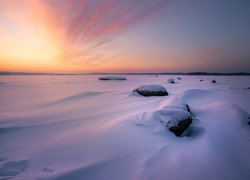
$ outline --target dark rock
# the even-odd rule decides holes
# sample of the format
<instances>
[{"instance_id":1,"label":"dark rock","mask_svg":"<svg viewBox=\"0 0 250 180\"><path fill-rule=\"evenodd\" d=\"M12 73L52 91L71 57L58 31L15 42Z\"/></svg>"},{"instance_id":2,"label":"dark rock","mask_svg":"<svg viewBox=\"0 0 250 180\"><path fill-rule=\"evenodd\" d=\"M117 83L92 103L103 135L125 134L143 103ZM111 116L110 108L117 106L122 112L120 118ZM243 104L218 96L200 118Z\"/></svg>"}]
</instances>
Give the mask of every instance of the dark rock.
<instances>
[{"instance_id":1,"label":"dark rock","mask_svg":"<svg viewBox=\"0 0 250 180\"><path fill-rule=\"evenodd\" d=\"M102 76L104 77L100 77L99 80L127 80L127 78L126 77L118 76Z\"/></svg>"},{"instance_id":2,"label":"dark rock","mask_svg":"<svg viewBox=\"0 0 250 180\"><path fill-rule=\"evenodd\" d=\"M160 85L153 84L151 85L145 85L137 88L132 92L137 92L139 94L143 96L167 96L168 94L167 90L162 86Z\"/></svg>"},{"instance_id":3,"label":"dark rock","mask_svg":"<svg viewBox=\"0 0 250 180\"><path fill-rule=\"evenodd\" d=\"M168 79L168 83L171 84L175 84L175 83L174 79Z\"/></svg>"},{"instance_id":4,"label":"dark rock","mask_svg":"<svg viewBox=\"0 0 250 180\"><path fill-rule=\"evenodd\" d=\"M211 83L217 83L216 80L212 80Z\"/></svg>"},{"instance_id":5,"label":"dark rock","mask_svg":"<svg viewBox=\"0 0 250 180\"><path fill-rule=\"evenodd\" d=\"M181 136L184 131L189 127L192 122L192 118L191 114L187 111L182 109L174 108L169 108L160 110L154 112L154 119L156 119L160 120L160 122L164 124L166 128L177 136Z\"/></svg>"},{"instance_id":6,"label":"dark rock","mask_svg":"<svg viewBox=\"0 0 250 180\"><path fill-rule=\"evenodd\" d=\"M199 80L202 82L203 80L204 79Z\"/></svg>"},{"instance_id":7,"label":"dark rock","mask_svg":"<svg viewBox=\"0 0 250 180\"><path fill-rule=\"evenodd\" d=\"M186 104L187 111L191 113L190 107Z\"/></svg>"},{"instance_id":8,"label":"dark rock","mask_svg":"<svg viewBox=\"0 0 250 180\"><path fill-rule=\"evenodd\" d=\"M181 77L177 77L178 80L182 80Z\"/></svg>"},{"instance_id":9,"label":"dark rock","mask_svg":"<svg viewBox=\"0 0 250 180\"><path fill-rule=\"evenodd\" d=\"M189 118L180 120L177 124L171 126L167 126L169 130L175 134L175 135L179 137L180 136L181 136L184 131L189 127L192 122L192 120L191 115Z\"/></svg>"}]
</instances>

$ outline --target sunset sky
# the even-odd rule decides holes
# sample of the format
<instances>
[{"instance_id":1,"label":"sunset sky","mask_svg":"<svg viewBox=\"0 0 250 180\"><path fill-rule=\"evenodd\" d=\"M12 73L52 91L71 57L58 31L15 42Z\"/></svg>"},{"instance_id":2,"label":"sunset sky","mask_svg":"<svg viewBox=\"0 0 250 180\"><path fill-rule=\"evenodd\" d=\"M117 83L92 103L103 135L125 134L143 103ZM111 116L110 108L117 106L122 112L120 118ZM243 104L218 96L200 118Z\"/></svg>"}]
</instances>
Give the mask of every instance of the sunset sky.
<instances>
[{"instance_id":1,"label":"sunset sky","mask_svg":"<svg viewBox=\"0 0 250 180\"><path fill-rule=\"evenodd\" d=\"M244 0L0 0L0 71L56 72L146 72L187 72L196 71L219 72L250 72L250 0Z\"/></svg>"}]
</instances>

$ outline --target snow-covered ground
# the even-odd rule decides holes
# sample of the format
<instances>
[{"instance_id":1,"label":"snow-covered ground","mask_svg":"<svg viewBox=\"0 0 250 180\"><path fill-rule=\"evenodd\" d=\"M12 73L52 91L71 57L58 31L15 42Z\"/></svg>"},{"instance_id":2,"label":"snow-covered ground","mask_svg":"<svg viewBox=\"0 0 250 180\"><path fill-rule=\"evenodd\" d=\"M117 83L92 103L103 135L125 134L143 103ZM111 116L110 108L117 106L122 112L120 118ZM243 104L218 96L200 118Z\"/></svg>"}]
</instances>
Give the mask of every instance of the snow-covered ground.
<instances>
[{"instance_id":1,"label":"snow-covered ground","mask_svg":"<svg viewBox=\"0 0 250 180\"><path fill-rule=\"evenodd\" d=\"M118 180L162 179L166 180L207 179L248 180L250 176L250 127L247 123L250 111L250 77L224 76L179 76L181 80L177 79L177 76L128 76L126 81L98 81L99 76L92 75L44 76L0 76L0 179L55 179L60 180L69 179ZM158 119L160 110L181 106L186 103L190 109L193 121L184 136L178 137L171 133ZM136 88L147 84L158 84L164 86L168 92L169 96L145 97L133 94L132 91ZM172 84L167 83L169 78L173 78L176 83ZM217 83L210 83L214 78Z\"/></svg>"}]
</instances>

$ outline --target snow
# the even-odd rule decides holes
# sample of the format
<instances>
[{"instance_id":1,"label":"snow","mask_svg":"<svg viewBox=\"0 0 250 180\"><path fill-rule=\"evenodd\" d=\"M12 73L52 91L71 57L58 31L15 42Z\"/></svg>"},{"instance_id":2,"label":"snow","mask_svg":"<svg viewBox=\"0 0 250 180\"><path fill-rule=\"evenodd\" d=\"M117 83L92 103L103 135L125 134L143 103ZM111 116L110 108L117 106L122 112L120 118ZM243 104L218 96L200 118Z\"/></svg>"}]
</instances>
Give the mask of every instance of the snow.
<instances>
[{"instance_id":1,"label":"snow","mask_svg":"<svg viewBox=\"0 0 250 180\"><path fill-rule=\"evenodd\" d=\"M138 91L145 91L156 92L160 91L161 92L166 92L166 90L162 85L154 84L150 84L148 85L144 85L137 88Z\"/></svg>"},{"instance_id":2,"label":"snow","mask_svg":"<svg viewBox=\"0 0 250 180\"><path fill-rule=\"evenodd\" d=\"M184 110L189 111L188 106L181 98L172 97L166 100L161 102L161 106L163 109L168 108L175 108Z\"/></svg>"},{"instance_id":3,"label":"snow","mask_svg":"<svg viewBox=\"0 0 250 180\"><path fill-rule=\"evenodd\" d=\"M248 180L250 176L250 160L249 156L250 142L250 127L247 123L250 112L250 90L248 89L250 82L250 76L180 76L182 80L173 86L165 81L176 76L159 75L156 79L153 75L127 75L128 81L114 81L104 82L98 80L99 76L94 75L50 76L12 76L0 76L0 179L112 179L151 179L161 180L170 179L207 179ZM182 118L192 115L193 122L182 137L177 137L164 126L162 121L166 122L166 116L170 119ZM158 96L147 98L135 96L131 96L131 92L136 88L146 84L160 85L168 91L169 96ZM159 90L157 86L150 86L151 90ZM190 107L191 113L187 112L186 103ZM211 84L213 79L220 83Z\"/></svg>"},{"instance_id":4,"label":"snow","mask_svg":"<svg viewBox=\"0 0 250 180\"><path fill-rule=\"evenodd\" d=\"M180 120L184 120L190 118L191 116L191 114L187 111L181 109L173 108L169 108L167 109L159 110L155 112L155 116L158 117L154 119L158 119L166 125L171 126L176 126Z\"/></svg>"}]
</instances>

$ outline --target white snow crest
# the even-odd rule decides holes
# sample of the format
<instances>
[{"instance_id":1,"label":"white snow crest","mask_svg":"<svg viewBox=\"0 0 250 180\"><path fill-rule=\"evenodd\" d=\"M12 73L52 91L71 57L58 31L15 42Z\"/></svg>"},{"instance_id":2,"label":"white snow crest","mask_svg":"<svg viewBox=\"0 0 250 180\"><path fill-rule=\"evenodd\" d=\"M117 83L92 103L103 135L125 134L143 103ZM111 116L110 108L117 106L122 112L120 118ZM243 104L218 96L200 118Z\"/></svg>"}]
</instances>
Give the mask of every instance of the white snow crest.
<instances>
[{"instance_id":1,"label":"white snow crest","mask_svg":"<svg viewBox=\"0 0 250 180\"><path fill-rule=\"evenodd\" d=\"M161 92L166 92L166 90L163 86L156 84L151 84L147 85L144 85L138 88L137 87L138 91L145 91L156 92L160 91Z\"/></svg>"}]
</instances>

